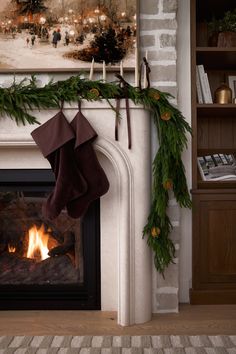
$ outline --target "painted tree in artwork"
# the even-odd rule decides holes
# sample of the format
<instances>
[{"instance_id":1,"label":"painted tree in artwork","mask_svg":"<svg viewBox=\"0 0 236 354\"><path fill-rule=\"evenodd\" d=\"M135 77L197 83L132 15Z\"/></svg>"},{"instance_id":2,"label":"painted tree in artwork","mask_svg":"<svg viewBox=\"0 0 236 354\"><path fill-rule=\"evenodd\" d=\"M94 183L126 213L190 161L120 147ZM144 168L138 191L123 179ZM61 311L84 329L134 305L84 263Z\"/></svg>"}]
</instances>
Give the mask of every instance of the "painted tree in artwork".
<instances>
[{"instance_id":1,"label":"painted tree in artwork","mask_svg":"<svg viewBox=\"0 0 236 354\"><path fill-rule=\"evenodd\" d=\"M91 46L94 51L93 58L94 56L95 61L100 62L104 60L107 64L110 63L119 62L124 57L125 53L125 51L122 45L118 40L115 30L111 27L109 27L108 30L103 32L95 37L95 39L91 44Z\"/></svg>"},{"instance_id":2,"label":"painted tree in artwork","mask_svg":"<svg viewBox=\"0 0 236 354\"><path fill-rule=\"evenodd\" d=\"M16 0L14 1L18 6L18 14L21 15L26 15L42 13L46 11L47 9L47 8L44 4L45 1L43 0L28 0L24 1L20 0Z\"/></svg>"}]
</instances>

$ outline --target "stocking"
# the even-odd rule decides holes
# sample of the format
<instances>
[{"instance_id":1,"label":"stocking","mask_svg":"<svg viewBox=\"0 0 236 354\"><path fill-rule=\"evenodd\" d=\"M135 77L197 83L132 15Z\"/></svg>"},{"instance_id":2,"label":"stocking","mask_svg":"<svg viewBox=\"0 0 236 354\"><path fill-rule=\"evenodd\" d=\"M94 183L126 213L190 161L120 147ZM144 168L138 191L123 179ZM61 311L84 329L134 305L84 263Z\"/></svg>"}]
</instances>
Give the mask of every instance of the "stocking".
<instances>
[{"instance_id":1,"label":"stocking","mask_svg":"<svg viewBox=\"0 0 236 354\"><path fill-rule=\"evenodd\" d=\"M58 114L32 132L32 136L36 143L39 147L45 158L47 158L55 175L56 180L54 189L47 199L46 203L43 207L43 214L46 219L55 219L68 202L83 195L87 190L87 184L83 176L80 172L75 160L74 153L75 135L73 130L61 110Z\"/></svg>"},{"instance_id":2,"label":"stocking","mask_svg":"<svg viewBox=\"0 0 236 354\"><path fill-rule=\"evenodd\" d=\"M67 203L67 210L69 215L73 218L78 218L85 213L87 209L91 202L98 198L107 192L109 188L109 183L106 176L104 171L101 166L95 153L92 143L98 135L91 126L87 120L80 111L79 111L71 123L71 127L72 127L74 131L76 136L75 149L75 156L76 162L79 168L87 183L87 192L80 197Z\"/></svg>"}]
</instances>

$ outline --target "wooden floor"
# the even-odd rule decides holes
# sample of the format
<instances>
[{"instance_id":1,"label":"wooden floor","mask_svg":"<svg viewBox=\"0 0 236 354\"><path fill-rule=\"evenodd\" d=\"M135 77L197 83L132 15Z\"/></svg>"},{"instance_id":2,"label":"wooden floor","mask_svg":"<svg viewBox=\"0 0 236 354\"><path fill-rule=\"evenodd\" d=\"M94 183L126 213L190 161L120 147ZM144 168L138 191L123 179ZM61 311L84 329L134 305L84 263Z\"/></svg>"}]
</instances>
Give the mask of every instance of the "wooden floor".
<instances>
[{"instance_id":1,"label":"wooden floor","mask_svg":"<svg viewBox=\"0 0 236 354\"><path fill-rule=\"evenodd\" d=\"M206 305L202 306L181 305L179 314L156 314L151 321L144 324L127 327L117 326L116 313L113 312L87 311L0 311L0 335L114 335L175 334L184 334L188 335L201 334L211 335L222 334L236 334L236 305Z\"/></svg>"}]
</instances>

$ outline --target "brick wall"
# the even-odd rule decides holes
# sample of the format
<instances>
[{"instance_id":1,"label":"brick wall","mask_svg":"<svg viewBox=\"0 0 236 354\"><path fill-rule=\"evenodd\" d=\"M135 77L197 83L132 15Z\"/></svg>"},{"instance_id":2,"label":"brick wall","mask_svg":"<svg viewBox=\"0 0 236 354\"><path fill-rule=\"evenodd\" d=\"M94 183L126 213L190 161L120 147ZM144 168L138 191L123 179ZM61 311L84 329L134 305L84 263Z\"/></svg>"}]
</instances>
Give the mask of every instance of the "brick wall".
<instances>
[{"instance_id":1,"label":"brick wall","mask_svg":"<svg viewBox=\"0 0 236 354\"><path fill-rule=\"evenodd\" d=\"M177 20L176 21L177 7L177 0L140 0L140 47L142 57L148 50L148 58L151 68L151 85L156 87L161 90L171 93L175 97L177 97L177 74L176 61L177 57L176 44ZM171 237L175 244L176 252L175 264L171 264L165 274L165 279L157 273L153 265L153 312L178 312L179 270L178 259L180 235L179 228L180 212L173 195L171 195L168 213L173 226ZM173 98L172 103L177 105L177 100ZM157 147L153 146L153 154Z\"/></svg>"}]
</instances>

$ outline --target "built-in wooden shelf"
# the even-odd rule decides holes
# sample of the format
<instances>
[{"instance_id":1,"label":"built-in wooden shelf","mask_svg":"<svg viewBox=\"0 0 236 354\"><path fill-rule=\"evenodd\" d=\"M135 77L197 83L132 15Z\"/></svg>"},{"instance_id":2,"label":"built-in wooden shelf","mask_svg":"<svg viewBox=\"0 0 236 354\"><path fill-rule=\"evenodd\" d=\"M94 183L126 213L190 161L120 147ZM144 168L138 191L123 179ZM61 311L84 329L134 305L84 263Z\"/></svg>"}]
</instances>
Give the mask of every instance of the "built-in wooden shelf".
<instances>
[{"instance_id":1,"label":"built-in wooden shelf","mask_svg":"<svg viewBox=\"0 0 236 354\"><path fill-rule=\"evenodd\" d=\"M218 104L212 103L214 104L198 104L196 105L198 113L199 116L203 116L210 117L215 116L220 117L224 116L225 117L232 117L232 116L236 118L236 104Z\"/></svg>"},{"instance_id":2,"label":"built-in wooden shelf","mask_svg":"<svg viewBox=\"0 0 236 354\"><path fill-rule=\"evenodd\" d=\"M233 193L234 192L235 193L236 184L236 180L222 181L214 181L216 182L209 181L205 181L199 180L198 183L198 188L201 189L207 190L210 189L234 189Z\"/></svg>"},{"instance_id":3,"label":"built-in wooden shelf","mask_svg":"<svg viewBox=\"0 0 236 354\"><path fill-rule=\"evenodd\" d=\"M200 147L197 151L197 156L211 155L219 153L228 154L236 154L236 149L232 147L233 148L216 148L200 149Z\"/></svg>"},{"instance_id":4,"label":"built-in wooden shelf","mask_svg":"<svg viewBox=\"0 0 236 354\"><path fill-rule=\"evenodd\" d=\"M200 185L199 184L199 188L195 189L192 189L191 192L192 195L204 195L208 194L214 196L215 194L219 195L223 195L223 196L227 195L231 195L236 192L234 187L230 188L221 188L223 187L217 188L216 184L214 188L205 188Z\"/></svg>"},{"instance_id":5,"label":"built-in wooden shelf","mask_svg":"<svg viewBox=\"0 0 236 354\"><path fill-rule=\"evenodd\" d=\"M206 47L200 46L202 47L196 47L196 52L224 52L222 53L229 52L236 52L236 47Z\"/></svg>"},{"instance_id":6,"label":"built-in wooden shelf","mask_svg":"<svg viewBox=\"0 0 236 354\"><path fill-rule=\"evenodd\" d=\"M210 70L221 70L236 71L236 47L196 47L196 55L197 63L204 64L205 69Z\"/></svg>"},{"instance_id":7,"label":"built-in wooden shelf","mask_svg":"<svg viewBox=\"0 0 236 354\"><path fill-rule=\"evenodd\" d=\"M192 104L192 189L192 197L193 205L192 212L193 238L192 242L193 258L192 288L190 292L190 300L192 304L235 303L236 285L236 244L235 240L236 230L236 180L203 181L198 169L197 157L219 153L236 155L236 104L197 104L196 78L196 65L203 65L208 77L212 97L222 82L227 82L229 75L236 76L236 47L211 47L205 46L209 41L209 32L205 23L211 21L214 15L216 19L221 19L226 11L233 11L235 7L235 0L216 1L212 0L191 0L191 40Z\"/></svg>"}]
</instances>

